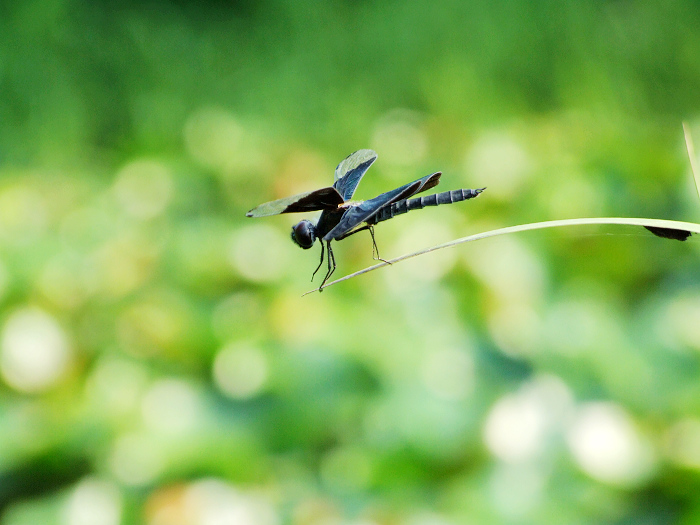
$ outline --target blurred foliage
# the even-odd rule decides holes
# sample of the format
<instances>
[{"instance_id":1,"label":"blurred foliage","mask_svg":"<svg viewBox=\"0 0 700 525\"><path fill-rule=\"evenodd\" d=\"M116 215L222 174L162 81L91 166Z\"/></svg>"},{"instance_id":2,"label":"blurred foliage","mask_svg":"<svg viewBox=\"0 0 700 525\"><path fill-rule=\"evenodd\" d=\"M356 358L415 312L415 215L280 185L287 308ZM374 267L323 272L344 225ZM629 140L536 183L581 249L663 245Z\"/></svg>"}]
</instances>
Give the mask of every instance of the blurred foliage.
<instances>
[{"instance_id":1,"label":"blurred foliage","mask_svg":"<svg viewBox=\"0 0 700 525\"><path fill-rule=\"evenodd\" d=\"M489 187L477 200L405 215L377 227L377 243L386 258L494 227L570 217L631 216L697 221L700 215L680 122L685 120L700 141L700 5L690 0L669 1L409 2L367 0L198 2L156 0L89 3L39 0L0 5L0 523L185 525L198 523L318 525L332 523L429 525L467 523L700 523L700 267L695 236L683 243L658 238L641 229L607 227L541 231L476 242L420 257L306 297L319 252L298 250L288 239L294 216L249 220L243 214L261 202L329 185L336 164L355 149L372 148L380 155L356 194L365 199L438 169L444 172L441 189ZM370 238L361 234L335 245L339 276L372 263Z\"/></svg>"}]
</instances>

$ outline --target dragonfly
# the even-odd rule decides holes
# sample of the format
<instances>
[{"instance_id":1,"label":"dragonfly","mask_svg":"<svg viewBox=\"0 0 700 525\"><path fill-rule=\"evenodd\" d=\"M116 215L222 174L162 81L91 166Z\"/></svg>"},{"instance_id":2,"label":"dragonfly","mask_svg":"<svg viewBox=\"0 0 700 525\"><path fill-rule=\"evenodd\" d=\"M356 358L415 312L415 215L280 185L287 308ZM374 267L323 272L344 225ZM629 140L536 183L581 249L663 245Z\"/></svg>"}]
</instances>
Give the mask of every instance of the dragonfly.
<instances>
[{"instance_id":1,"label":"dragonfly","mask_svg":"<svg viewBox=\"0 0 700 525\"><path fill-rule=\"evenodd\" d=\"M327 272L319 288L320 292L337 267L331 245L331 241L339 241L364 230L369 230L373 245L373 259L388 262L380 258L374 235L374 226L378 223L415 209L458 202L476 197L487 188L453 190L415 198L410 198L438 185L442 172L436 172L365 201L355 201L351 200L363 176L378 157L376 152L370 149L362 149L351 154L338 164L335 171L335 181L331 186L264 203L247 212L246 217L262 217L288 213L322 211L316 224L307 219L302 220L292 227L291 238L301 248L310 249L319 238L321 246L320 263L312 275L312 280L323 264L325 256L327 263Z\"/></svg>"}]
</instances>

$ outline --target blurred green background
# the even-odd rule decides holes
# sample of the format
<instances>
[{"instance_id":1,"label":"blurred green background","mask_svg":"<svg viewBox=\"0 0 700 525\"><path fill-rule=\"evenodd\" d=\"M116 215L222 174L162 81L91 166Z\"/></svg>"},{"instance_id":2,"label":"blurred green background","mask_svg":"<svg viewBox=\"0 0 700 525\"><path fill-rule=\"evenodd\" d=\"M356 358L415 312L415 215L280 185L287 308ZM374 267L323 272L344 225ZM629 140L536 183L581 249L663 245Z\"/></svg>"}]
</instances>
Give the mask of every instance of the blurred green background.
<instances>
[{"instance_id":1,"label":"blurred green background","mask_svg":"<svg viewBox=\"0 0 700 525\"><path fill-rule=\"evenodd\" d=\"M637 227L580 227L499 237L425 255L302 298L318 260L318 248L304 252L291 243L288 232L299 216L246 219L244 213L261 202L329 185L337 162L359 148L373 148L380 155L355 194L363 200L437 170L444 172L440 189L489 187L477 200L412 213L377 226L377 240L383 257L393 257L490 228L554 219L602 216L646 217L698 221L700 210L683 138L682 120L700 141L700 6L694 1L459 1L301 0L89 2L35 0L0 3L0 524L276 525L627 524L700 523L700 243L662 240ZM370 236L363 233L335 245L339 277L372 264Z\"/></svg>"}]
</instances>

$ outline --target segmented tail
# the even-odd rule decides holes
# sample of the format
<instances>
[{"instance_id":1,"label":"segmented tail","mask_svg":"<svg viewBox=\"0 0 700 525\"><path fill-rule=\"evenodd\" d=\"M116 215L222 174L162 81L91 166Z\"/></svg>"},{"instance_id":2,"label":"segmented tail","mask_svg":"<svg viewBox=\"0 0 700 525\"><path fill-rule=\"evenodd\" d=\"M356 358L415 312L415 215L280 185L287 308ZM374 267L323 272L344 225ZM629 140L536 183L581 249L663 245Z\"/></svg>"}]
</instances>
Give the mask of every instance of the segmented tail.
<instances>
[{"instance_id":1,"label":"segmented tail","mask_svg":"<svg viewBox=\"0 0 700 525\"><path fill-rule=\"evenodd\" d=\"M375 224L392 218L396 215L402 214L412 210L421 209L427 206L434 206L458 202L476 197L486 188L478 189L458 189L410 199L405 199L394 203L381 209L377 214L367 221L368 224Z\"/></svg>"}]
</instances>

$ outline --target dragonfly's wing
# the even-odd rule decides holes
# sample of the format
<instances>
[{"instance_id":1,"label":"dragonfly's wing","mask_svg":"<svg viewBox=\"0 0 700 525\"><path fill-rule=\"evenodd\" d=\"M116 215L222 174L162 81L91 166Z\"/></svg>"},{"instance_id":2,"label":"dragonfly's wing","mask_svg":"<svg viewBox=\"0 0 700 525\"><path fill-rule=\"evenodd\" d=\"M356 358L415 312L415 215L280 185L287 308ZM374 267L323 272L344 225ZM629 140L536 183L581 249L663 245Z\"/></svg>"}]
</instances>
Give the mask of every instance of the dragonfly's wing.
<instances>
[{"instance_id":1,"label":"dragonfly's wing","mask_svg":"<svg viewBox=\"0 0 700 525\"><path fill-rule=\"evenodd\" d=\"M306 212L330 209L335 209L345 201L340 193L332 186L265 203L258 206L247 212L246 216L251 217L261 217L285 213Z\"/></svg>"},{"instance_id":2,"label":"dragonfly's wing","mask_svg":"<svg viewBox=\"0 0 700 525\"><path fill-rule=\"evenodd\" d=\"M430 189L438 184L441 176L441 172L437 172L405 185L349 208L342 217L338 224L322 238L326 241L336 239L344 236L361 223L366 221L376 214L379 210L396 202L409 198L417 193Z\"/></svg>"},{"instance_id":3,"label":"dragonfly's wing","mask_svg":"<svg viewBox=\"0 0 700 525\"><path fill-rule=\"evenodd\" d=\"M372 150L366 149L356 151L340 162L335 171L335 181L333 185L343 197L346 200L351 199L362 177L372 164L377 158L377 154Z\"/></svg>"}]
</instances>

